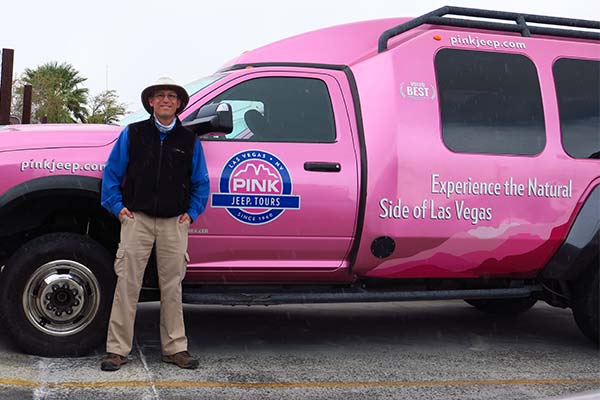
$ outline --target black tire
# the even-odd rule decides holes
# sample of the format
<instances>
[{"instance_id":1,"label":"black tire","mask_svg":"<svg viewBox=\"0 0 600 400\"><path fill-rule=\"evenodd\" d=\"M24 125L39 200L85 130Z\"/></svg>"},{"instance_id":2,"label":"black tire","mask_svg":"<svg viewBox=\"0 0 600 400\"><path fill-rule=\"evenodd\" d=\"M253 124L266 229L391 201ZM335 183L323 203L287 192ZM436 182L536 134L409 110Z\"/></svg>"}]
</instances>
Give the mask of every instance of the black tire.
<instances>
[{"instance_id":1,"label":"black tire","mask_svg":"<svg viewBox=\"0 0 600 400\"><path fill-rule=\"evenodd\" d=\"M597 345L599 344L599 332L600 322L599 317L600 299L599 295L600 289L599 271L600 267L592 267L587 270L576 282L574 286L572 308L573 313L576 323L584 335Z\"/></svg>"},{"instance_id":2,"label":"black tire","mask_svg":"<svg viewBox=\"0 0 600 400\"><path fill-rule=\"evenodd\" d=\"M528 297L526 298L489 299L465 299L465 302L473 306L478 310L487 313L497 315L506 316L517 315L525 312L532 308L536 304L537 300L536 298Z\"/></svg>"},{"instance_id":3,"label":"black tire","mask_svg":"<svg viewBox=\"0 0 600 400\"><path fill-rule=\"evenodd\" d=\"M53 233L36 238L25 244L8 260L2 275L1 309L7 323L7 327L16 344L26 353L50 357L81 356L93 351L105 339L116 279L113 267L113 258L109 252L97 242L85 236L69 233Z\"/></svg>"}]
</instances>

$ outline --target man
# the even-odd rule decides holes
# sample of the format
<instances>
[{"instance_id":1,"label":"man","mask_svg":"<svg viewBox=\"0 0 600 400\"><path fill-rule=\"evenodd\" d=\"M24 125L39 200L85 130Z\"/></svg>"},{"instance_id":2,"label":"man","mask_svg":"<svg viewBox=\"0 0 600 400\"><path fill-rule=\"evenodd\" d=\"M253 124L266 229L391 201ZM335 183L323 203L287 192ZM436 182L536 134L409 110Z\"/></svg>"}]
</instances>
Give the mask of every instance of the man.
<instances>
[{"instance_id":1,"label":"man","mask_svg":"<svg viewBox=\"0 0 600 400\"><path fill-rule=\"evenodd\" d=\"M186 90L169 78L160 78L155 84L144 89L141 95L142 103L150 115L150 119L129 125L122 131L112 150L104 170L101 201L102 205L118 217L121 224L120 241L115 260L115 271L118 277L108 329L107 352L101 363L101 370L115 371L128 361L127 357L132 348L135 314L145 268L153 246L155 246L160 290L160 334L163 361L183 368L196 369L199 363L188 352L183 318L181 282L185 276L189 225L204 211L209 193L209 180L202 148L194 133L182 126L176 115L186 107L189 100Z\"/></svg>"}]
</instances>

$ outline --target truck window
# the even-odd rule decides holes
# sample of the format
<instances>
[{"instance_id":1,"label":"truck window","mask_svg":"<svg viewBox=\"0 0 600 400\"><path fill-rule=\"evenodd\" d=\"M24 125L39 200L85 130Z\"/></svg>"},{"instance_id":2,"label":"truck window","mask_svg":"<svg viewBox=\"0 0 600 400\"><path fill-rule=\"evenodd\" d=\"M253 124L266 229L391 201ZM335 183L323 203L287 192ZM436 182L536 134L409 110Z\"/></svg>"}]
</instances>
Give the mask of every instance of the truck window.
<instances>
[{"instance_id":1,"label":"truck window","mask_svg":"<svg viewBox=\"0 0 600 400\"><path fill-rule=\"evenodd\" d=\"M248 80L228 89L210 101L210 103L225 102L231 105L233 112L233 121L234 125L232 133L226 136L226 140L239 140L277 142L298 142L329 143L334 141L336 136L332 105L326 84L321 80L310 78L284 77L266 77ZM212 140L210 136L202 139Z\"/></svg>"},{"instance_id":2,"label":"truck window","mask_svg":"<svg viewBox=\"0 0 600 400\"><path fill-rule=\"evenodd\" d=\"M443 141L449 149L456 152L469 153L533 155L541 152L545 145L545 127L539 83L535 67L531 61L523 55L451 49L441 49L435 57L435 67L438 87Z\"/></svg>"},{"instance_id":3,"label":"truck window","mask_svg":"<svg viewBox=\"0 0 600 400\"><path fill-rule=\"evenodd\" d=\"M600 158L600 61L561 58L554 63L553 71L558 103L561 126L562 143L565 150L572 158Z\"/></svg>"}]
</instances>

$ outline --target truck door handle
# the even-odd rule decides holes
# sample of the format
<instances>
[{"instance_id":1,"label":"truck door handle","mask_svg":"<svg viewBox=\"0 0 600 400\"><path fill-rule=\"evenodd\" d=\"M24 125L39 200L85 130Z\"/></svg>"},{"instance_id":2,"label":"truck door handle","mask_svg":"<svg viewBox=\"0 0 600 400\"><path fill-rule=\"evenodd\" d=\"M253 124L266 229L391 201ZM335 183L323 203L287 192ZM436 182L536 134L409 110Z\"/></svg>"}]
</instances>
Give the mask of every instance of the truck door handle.
<instances>
[{"instance_id":1,"label":"truck door handle","mask_svg":"<svg viewBox=\"0 0 600 400\"><path fill-rule=\"evenodd\" d=\"M341 172L341 164L336 162L304 162L304 168L306 171L329 172Z\"/></svg>"}]
</instances>

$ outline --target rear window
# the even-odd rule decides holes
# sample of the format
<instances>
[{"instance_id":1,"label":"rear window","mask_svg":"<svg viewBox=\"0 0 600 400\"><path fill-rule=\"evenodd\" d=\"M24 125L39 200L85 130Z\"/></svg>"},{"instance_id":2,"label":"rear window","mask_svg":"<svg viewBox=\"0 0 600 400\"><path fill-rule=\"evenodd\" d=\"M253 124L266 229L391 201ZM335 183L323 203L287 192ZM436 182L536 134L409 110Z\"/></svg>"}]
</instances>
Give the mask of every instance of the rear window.
<instances>
[{"instance_id":1,"label":"rear window","mask_svg":"<svg viewBox=\"0 0 600 400\"><path fill-rule=\"evenodd\" d=\"M450 49L442 49L436 54L435 67L438 87L443 141L448 148L455 152L470 153L532 155L540 153L545 145L545 127L540 89L536 69L532 62L524 55Z\"/></svg>"},{"instance_id":2,"label":"rear window","mask_svg":"<svg viewBox=\"0 0 600 400\"><path fill-rule=\"evenodd\" d=\"M556 88L561 126L562 141L565 151L574 158L600 158L600 61L561 58L555 62L553 68L554 79Z\"/></svg>"}]
</instances>

